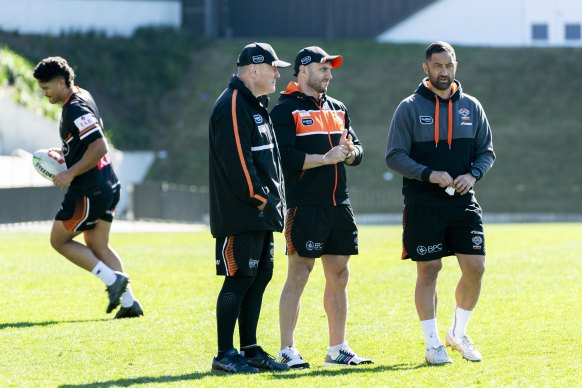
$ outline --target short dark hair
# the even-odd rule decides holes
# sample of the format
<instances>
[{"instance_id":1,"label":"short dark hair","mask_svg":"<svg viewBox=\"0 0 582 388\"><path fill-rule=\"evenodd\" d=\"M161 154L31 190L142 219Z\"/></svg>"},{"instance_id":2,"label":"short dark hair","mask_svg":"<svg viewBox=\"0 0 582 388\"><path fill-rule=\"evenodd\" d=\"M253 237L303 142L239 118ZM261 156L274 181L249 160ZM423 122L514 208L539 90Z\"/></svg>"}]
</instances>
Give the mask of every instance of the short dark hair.
<instances>
[{"instance_id":1,"label":"short dark hair","mask_svg":"<svg viewBox=\"0 0 582 388\"><path fill-rule=\"evenodd\" d=\"M33 74L34 78L41 82L47 82L57 77L62 77L65 81L67 87L71 87L74 82L75 77L75 73L64 58L58 56L46 58L39 62L35 68Z\"/></svg>"},{"instance_id":2,"label":"short dark hair","mask_svg":"<svg viewBox=\"0 0 582 388\"><path fill-rule=\"evenodd\" d=\"M443 41L437 41L432 43L426 48L425 55L425 59L428 61L434 53L447 52L451 54L454 60L455 59L456 61L456 56L454 48L448 43Z\"/></svg>"}]
</instances>

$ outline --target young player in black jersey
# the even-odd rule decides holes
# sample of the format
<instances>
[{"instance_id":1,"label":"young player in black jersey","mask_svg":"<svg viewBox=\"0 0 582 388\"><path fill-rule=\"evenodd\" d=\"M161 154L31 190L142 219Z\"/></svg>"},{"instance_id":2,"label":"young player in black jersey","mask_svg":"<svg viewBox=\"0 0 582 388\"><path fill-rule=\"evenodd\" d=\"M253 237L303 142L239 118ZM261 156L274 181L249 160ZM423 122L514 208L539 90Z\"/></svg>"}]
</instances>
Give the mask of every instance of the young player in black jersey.
<instances>
[{"instance_id":1,"label":"young player in black jersey","mask_svg":"<svg viewBox=\"0 0 582 388\"><path fill-rule=\"evenodd\" d=\"M120 197L120 186L111 164L108 152L108 146L103 133L103 124L97 107L90 93L74 85L75 73L64 58L58 57L49 57L42 60L35 68L33 74L44 94L52 104L62 104L62 115L60 123L60 135L62 142L62 148L56 150L64 155L68 169L54 176L53 183L61 189L68 187L63 201L53 223L50 240L53 248L73 263L99 277L106 285L109 298L109 304L105 312L109 313L122 304L114 318L129 318L144 315L140 304L135 298L128 283L130 278L124 273L122 261L119 256L109 245L109 236L115 209ZM72 239L83 232L85 245Z\"/></svg>"}]
</instances>

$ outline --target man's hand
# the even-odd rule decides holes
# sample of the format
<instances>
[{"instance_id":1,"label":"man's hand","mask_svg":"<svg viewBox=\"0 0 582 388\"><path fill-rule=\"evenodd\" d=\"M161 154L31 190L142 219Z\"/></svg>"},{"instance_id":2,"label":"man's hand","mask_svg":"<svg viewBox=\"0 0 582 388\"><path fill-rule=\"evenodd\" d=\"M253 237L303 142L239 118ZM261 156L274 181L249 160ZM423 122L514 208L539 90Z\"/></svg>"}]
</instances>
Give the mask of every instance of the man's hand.
<instances>
[{"instance_id":1,"label":"man's hand","mask_svg":"<svg viewBox=\"0 0 582 388\"><path fill-rule=\"evenodd\" d=\"M452 185L453 181L452 177L445 171L434 171L430 173L429 179L430 183L437 184L442 188L445 188Z\"/></svg>"},{"instance_id":2,"label":"man's hand","mask_svg":"<svg viewBox=\"0 0 582 388\"><path fill-rule=\"evenodd\" d=\"M61 189L63 189L67 187L72 181L75 177L75 176L73 172L69 170L65 170L65 171L58 173L52 180L55 185Z\"/></svg>"},{"instance_id":3,"label":"man's hand","mask_svg":"<svg viewBox=\"0 0 582 388\"><path fill-rule=\"evenodd\" d=\"M453 182L453 186L457 192L463 195L469 192L471 188L472 188L476 181L475 177L468 173L458 176Z\"/></svg>"},{"instance_id":4,"label":"man's hand","mask_svg":"<svg viewBox=\"0 0 582 388\"><path fill-rule=\"evenodd\" d=\"M343 162L346 158L349 152L346 145L339 145L334 147L323 156L323 164L335 164Z\"/></svg>"}]
</instances>

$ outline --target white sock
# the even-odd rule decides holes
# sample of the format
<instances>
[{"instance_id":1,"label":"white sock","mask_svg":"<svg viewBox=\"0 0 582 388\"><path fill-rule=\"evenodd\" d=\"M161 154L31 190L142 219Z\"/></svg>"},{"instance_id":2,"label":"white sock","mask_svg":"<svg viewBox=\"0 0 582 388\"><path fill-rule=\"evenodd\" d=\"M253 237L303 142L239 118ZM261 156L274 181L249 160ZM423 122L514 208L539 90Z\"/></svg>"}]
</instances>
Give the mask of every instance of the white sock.
<instances>
[{"instance_id":1,"label":"white sock","mask_svg":"<svg viewBox=\"0 0 582 388\"><path fill-rule=\"evenodd\" d=\"M453 337L461 337L466 335L466 329L467 325L472 313L472 311L462 309L457 306L455 310L454 318L452 327Z\"/></svg>"},{"instance_id":2,"label":"white sock","mask_svg":"<svg viewBox=\"0 0 582 388\"><path fill-rule=\"evenodd\" d=\"M421 325L426 339L427 349L434 347L437 347L443 345L438 335L437 328L437 318L421 321Z\"/></svg>"},{"instance_id":3,"label":"white sock","mask_svg":"<svg viewBox=\"0 0 582 388\"><path fill-rule=\"evenodd\" d=\"M338 345L329 346L327 349L328 354L331 355L335 355L339 354L339 351L343 348L344 344L347 344L347 341L346 343L336 344Z\"/></svg>"},{"instance_id":4,"label":"white sock","mask_svg":"<svg viewBox=\"0 0 582 388\"><path fill-rule=\"evenodd\" d=\"M115 272L101 261L100 260L91 272L104 282L107 287L111 285L116 281L116 276Z\"/></svg>"},{"instance_id":5,"label":"white sock","mask_svg":"<svg viewBox=\"0 0 582 388\"><path fill-rule=\"evenodd\" d=\"M131 290L131 288L129 284L128 284L125 291L123 293L121 297L121 306L126 308L131 307L136 299L135 298Z\"/></svg>"}]
</instances>

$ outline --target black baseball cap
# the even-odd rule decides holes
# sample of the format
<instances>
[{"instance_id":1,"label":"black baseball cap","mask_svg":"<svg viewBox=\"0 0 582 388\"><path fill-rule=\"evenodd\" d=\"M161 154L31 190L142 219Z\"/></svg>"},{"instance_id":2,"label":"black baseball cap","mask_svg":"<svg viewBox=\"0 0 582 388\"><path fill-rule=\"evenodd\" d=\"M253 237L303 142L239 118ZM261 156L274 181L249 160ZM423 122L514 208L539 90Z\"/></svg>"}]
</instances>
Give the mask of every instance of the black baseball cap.
<instances>
[{"instance_id":1,"label":"black baseball cap","mask_svg":"<svg viewBox=\"0 0 582 388\"><path fill-rule=\"evenodd\" d=\"M281 68L285 68L291 66L291 64L285 61L279 60L273 48L268 43L259 43L255 42L245 46L239 55L237 62L237 67L253 64L259 64L264 63Z\"/></svg>"},{"instance_id":2,"label":"black baseball cap","mask_svg":"<svg viewBox=\"0 0 582 388\"><path fill-rule=\"evenodd\" d=\"M330 63L333 69L341 66L343 62L343 57L340 55L331 55L327 54L324 50L317 46L311 46L301 49L295 58L294 71L294 75L297 76L299 69L300 65L307 65L314 62L321 63Z\"/></svg>"}]
</instances>

